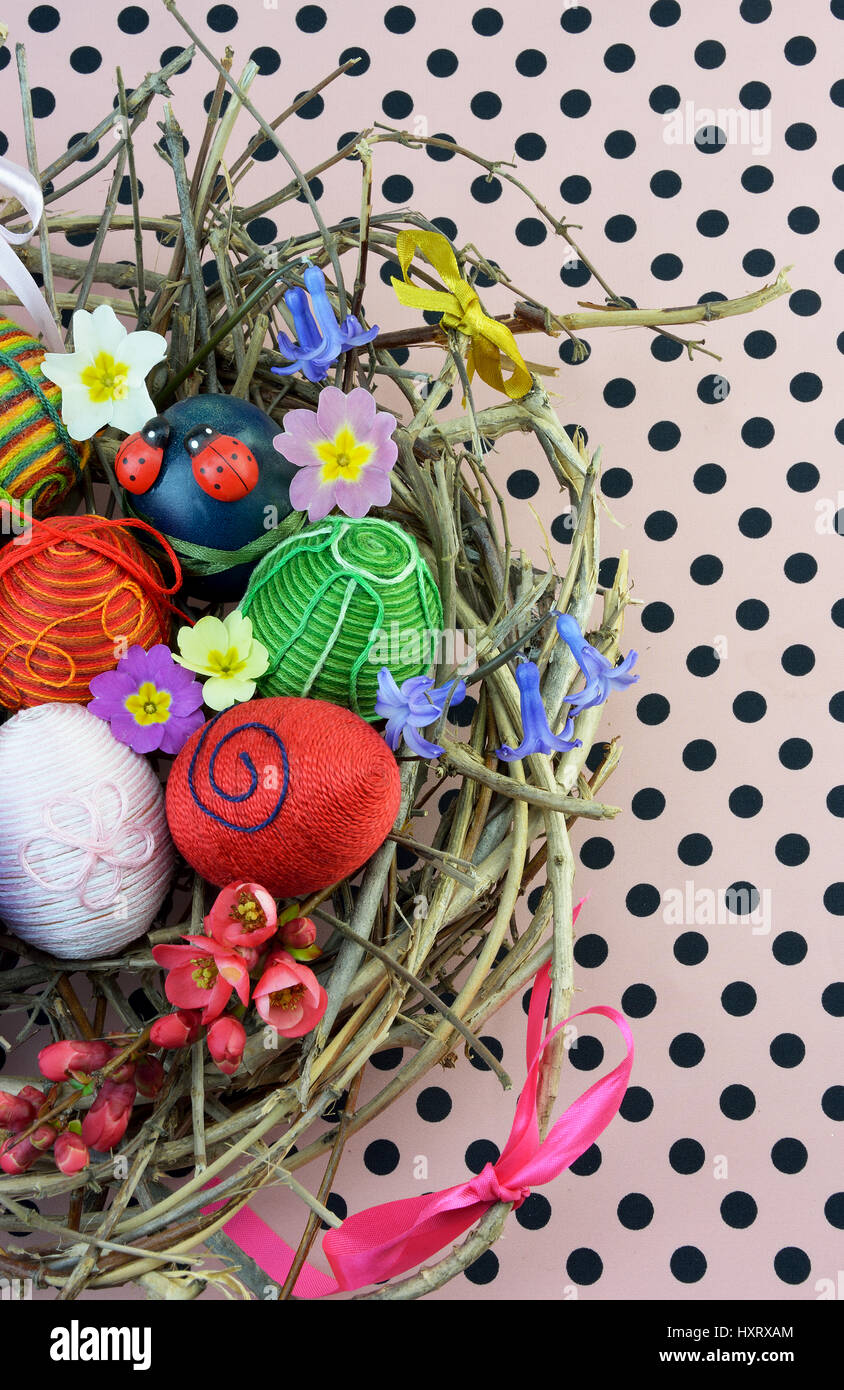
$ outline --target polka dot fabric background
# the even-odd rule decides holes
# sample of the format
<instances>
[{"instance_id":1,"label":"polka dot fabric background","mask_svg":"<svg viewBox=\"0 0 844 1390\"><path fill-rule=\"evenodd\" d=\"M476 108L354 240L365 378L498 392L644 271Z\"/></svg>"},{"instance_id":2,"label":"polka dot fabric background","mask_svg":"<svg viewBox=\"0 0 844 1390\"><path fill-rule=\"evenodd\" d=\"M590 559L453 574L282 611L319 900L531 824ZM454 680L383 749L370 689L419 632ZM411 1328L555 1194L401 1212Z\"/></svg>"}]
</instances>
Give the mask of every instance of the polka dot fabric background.
<instances>
[{"instance_id":1,"label":"polka dot fabric background","mask_svg":"<svg viewBox=\"0 0 844 1390\"><path fill-rule=\"evenodd\" d=\"M583 225L576 235L614 289L642 306L713 301L747 292L790 264L794 292L761 313L691 330L723 359L694 355L642 328L592 331L588 360L573 366L569 342L531 337L528 355L560 370L551 384L564 422L579 423L604 454L603 582L609 582L620 547L629 549L638 607L629 611L625 641L639 650L639 685L609 702L603 731L623 736L624 759L607 792L624 810L615 822L575 830L579 893L588 893L576 943L578 1007L601 1002L623 1008L634 1029L638 1056L620 1117L566 1175L528 1198L495 1248L438 1296L453 1299L815 1299L837 1275L844 1222L840 1144L844 1119L841 834L844 813L842 647L841 350L840 306L844 3L798 5L763 0L560 5L418 3L184 3L184 12L218 54L231 44L238 73L251 54L261 69L251 95L269 120L349 55L358 65L287 120L282 134L302 167L309 170L346 136L380 121L419 133L445 134L523 178L555 215ZM347 1145L334 1210L348 1210L457 1182L495 1158L507 1135L515 1099L461 1053L454 1069L439 1070ZM15 5L11 40L26 43L42 166L109 110L118 62L129 87L185 42L178 26L159 5ZM414 206L462 244L471 241L541 300L562 311L603 292L519 191L464 160L381 145L375 155L375 207ZM543 519L560 565L570 536L559 491L526 439L509 437L490 458L510 496L517 542L541 557ZM569 1100L618 1059L618 1039L604 1021L582 1029L564 1083ZM199 142L214 75L198 57L172 84L174 109L191 147ZM312 184L327 221L358 212L359 162L346 160ZM168 173L154 149L156 116L143 126L136 155L148 213L175 205ZM517 998L488 1025L486 1042L521 1080L525 1015ZM1 152L24 162L14 62L3 48ZM243 205L288 182L281 159L266 145L236 199ZM371 277L367 314L386 328L408 326L383 273ZM255 1207L281 1231L297 1236L301 1209L278 1190L262 1192ZM263 244L309 226L307 207L291 201L283 226L257 216L250 231ZM62 209L102 207L109 169L63 200ZM400 1056L375 1056L362 1095L380 1088ZM501 313L512 299L501 287L484 292L488 309ZM166 270L170 253L153 242L152 267ZM438 369L435 349L416 354L422 368ZM253 133L242 116L233 149Z\"/></svg>"}]
</instances>

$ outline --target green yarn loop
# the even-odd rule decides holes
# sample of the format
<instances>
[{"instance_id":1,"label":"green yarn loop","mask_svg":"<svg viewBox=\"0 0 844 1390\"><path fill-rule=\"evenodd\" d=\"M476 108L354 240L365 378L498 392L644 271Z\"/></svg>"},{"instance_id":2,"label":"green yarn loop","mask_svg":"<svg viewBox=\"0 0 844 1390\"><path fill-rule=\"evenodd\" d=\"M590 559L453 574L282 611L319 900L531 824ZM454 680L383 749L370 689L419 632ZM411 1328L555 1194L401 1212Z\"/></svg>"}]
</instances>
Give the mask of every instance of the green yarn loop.
<instances>
[{"instance_id":1,"label":"green yarn loop","mask_svg":"<svg viewBox=\"0 0 844 1390\"><path fill-rule=\"evenodd\" d=\"M252 622L253 636L268 649L271 664L257 683L261 696L290 695L311 696L350 708L370 722L374 721L379 667L388 666L397 682L430 671L442 623L442 606L432 575L411 535L389 521L331 516L282 542L261 561L252 576L240 609Z\"/></svg>"},{"instance_id":2,"label":"green yarn loop","mask_svg":"<svg viewBox=\"0 0 844 1390\"><path fill-rule=\"evenodd\" d=\"M256 538L238 549L230 550L203 546L165 533L159 532L177 554L183 572L195 576L210 576L232 569L242 564L254 563L303 526L305 513L296 511L291 513L273 528L263 532ZM135 519L148 520L130 502L128 494L123 494L123 509L125 514Z\"/></svg>"}]
</instances>

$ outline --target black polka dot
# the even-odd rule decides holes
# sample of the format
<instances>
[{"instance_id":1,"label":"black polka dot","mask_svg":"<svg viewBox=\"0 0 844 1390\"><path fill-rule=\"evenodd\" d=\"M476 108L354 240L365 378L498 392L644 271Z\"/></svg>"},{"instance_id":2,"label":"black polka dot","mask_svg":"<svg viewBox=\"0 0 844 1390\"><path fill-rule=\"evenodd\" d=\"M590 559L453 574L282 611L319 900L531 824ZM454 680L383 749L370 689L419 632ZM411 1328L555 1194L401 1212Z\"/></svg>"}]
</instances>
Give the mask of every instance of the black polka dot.
<instances>
[{"instance_id":1,"label":"black polka dot","mask_svg":"<svg viewBox=\"0 0 844 1390\"><path fill-rule=\"evenodd\" d=\"M747 1087L741 1084L735 1084L725 1087L719 1098L720 1108L725 1117L735 1120L743 1120L749 1118L755 1110L756 1102L753 1092Z\"/></svg>"},{"instance_id":2,"label":"black polka dot","mask_svg":"<svg viewBox=\"0 0 844 1390\"><path fill-rule=\"evenodd\" d=\"M805 957L808 949L805 938L799 933L792 931L787 931L779 934L772 943L772 953L779 964L789 966L800 964Z\"/></svg>"},{"instance_id":3,"label":"black polka dot","mask_svg":"<svg viewBox=\"0 0 844 1390\"><path fill-rule=\"evenodd\" d=\"M471 188L472 197L481 204L488 204L494 202L501 196L502 187L500 180L494 177L489 179L485 176L480 176L472 181Z\"/></svg>"},{"instance_id":4,"label":"black polka dot","mask_svg":"<svg viewBox=\"0 0 844 1390\"><path fill-rule=\"evenodd\" d=\"M714 555L699 555L692 561L689 568L690 576L695 583L706 586L716 583L723 575L723 563L719 557Z\"/></svg>"},{"instance_id":5,"label":"black polka dot","mask_svg":"<svg viewBox=\"0 0 844 1390\"><path fill-rule=\"evenodd\" d=\"M566 1261L566 1273L572 1282L579 1285L592 1285L599 1280L603 1272L603 1262L596 1251L588 1247L579 1247L571 1252ZM568 14L577 12L570 10Z\"/></svg>"},{"instance_id":6,"label":"black polka dot","mask_svg":"<svg viewBox=\"0 0 844 1390\"><path fill-rule=\"evenodd\" d=\"M686 666L691 674L701 678L710 676L718 671L720 664L720 658L716 650L712 646L700 645L689 652L686 659Z\"/></svg>"},{"instance_id":7,"label":"black polka dot","mask_svg":"<svg viewBox=\"0 0 844 1390\"><path fill-rule=\"evenodd\" d=\"M677 195L681 189L682 183L680 177L674 170L659 170L651 178L649 187L655 196L663 198L669 198Z\"/></svg>"},{"instance_id":8,"label":"black polka dot","mask_svg":"<svg viewBox=\"0 0 844 1390\"><path fill-rule=\"evenodd\" d=\"M771 0L742 0L739 9L742 19L751 24L763 23L769 17L772 11Z\"/></svg>"},{"instance_id":9,"label":"black polka dot","mask_svg":"<svg viewBox=\"0 0 844 1390\"><path fill-rule=\"evenodd\" d=\"M467 1266L463 1272L466 1279L474 1285L485 1285L493 1281L499 1273L500 1265L498 1257L493 1250L487 1250L477 1259Z\"/></svg>"},{"instance_id":10,"label":"black polka dot","mask_svg":"<svg viewBox=\"0 0 844 1390\"><path fill-rule=\"evenodd\" d=\"M705 1150L700 1142L691 1138L680 1138L671 1145L668 1157L671 1168L676 1172L683 1175L689 1175L700 1171L705 1161Z\"/></svg>"},{"instance_id":11,"label":"black polka dot","mask_svg":"<svg viewBox=\"0 0 844 1390\"><path fill-rule=\"evenodd\" d=\"M578 1035L569 1048L569 1056L570 1064L576 1069L582 1071L596 1070L604 1060L604 1049L599 1039L590 1035Z\"/></svg>"},{"instance_id":12,"label":"black polka dot","mask_svg":"<svg viewBox=\"0 0 844 1390\"><path fill-rule=\"evenodd\" d=\"M741 692L735 697L732 707L735 717L742 722L747 723L757 722L766 715L767 703L764 697L758 692L749 690Z\"/></svg>"},{"instance_id":13,"label":"black polka dot","mask_svg":"<svg viewBox=\"0 0 844 1390\"><path fill-rule=\"evenodd\" d=\"M766 625L770 616L770 611L767 605L761 599L745 599L736 608L736 620L739 626L748 631L757 631Z\"/></svg>"},{"instance_id":14,"label":"black polka dot","mask_svg":"<svg viewBox=\"0 0 844 1390\"><path fill-rule=\"evenodd\" d=\"M763 804L763 797L761 792L754 786L747 784L743 784L733 789L728 798L729 808L732 814L740 818L750 818L759 813Z\"/></svg>"},{"instance_id":15,"label":"black polka dot","mask_svg":"<svg viewBox=\"0 0 844 1390\"><path fill-rule=\"evenodd\" d=\"M765 108L771 101L771 89L763 82L754 80L743 85L739 92L739 100L741 105L750 110Z\"/></svg>"},{"instance_id":16,"label":"black polka dot","mask_svg":"<svg viewBox=\"0 0 844 1390\"><path fill-rule=\"evenodd\" d=\"M608 954L608 947L605 939L600 935L593 933L588 933L577 938L574 944L573 952L576 963L583 968L596 968L605 962Z\"/></svg>"},{"instance_id":17,"label":"black polka dot","mask_svg":"<svg viewBox=\"0 0 844 1390\"><path fill-rule=\"evenodd\" d=\"M811 1271L811 1262L805 1251L798 1247L791 1246L780 1249L774 1257L774 1270L778 1278L783 1282L790 1285L797 1285L805 1282Z\"/></svg>"},{"instance_id":18,"label":"black polka dot","mask_svg":"<svg viewBox=\"0 0 844 1390\"><path fill-rule=\"evenodd\" d=\"M660 633L669 629L674 621L674 612L670 605L661 601L654 601L643 608L640 615L640 620L644 629L649 632Z\"/></svg>"},{"instance_id":19,"label":"black polka dot","mask_svg":"<svg viewBox=\"0 0 844 1390\"><path fill-rule=\"evenodd\" d=\"M680 94L676 87L669 84L661 84L653 89L649 96L649 104L652 110L659 114L664 114L674 110L680 105Z\"/></svg>"},{"instance_id":20,"label":"black polka dot","mask_svg":"<svg viewBox=\"0 0 844 1390\"><path fill-rule=\"evenodd\" d=\"M585 31L591 23L591 12L585 5L576 5L564 10L560 19L561 26L568 34L578 34Z\"/></svg>"},{"instance_id":21,"label":"black polka dot","mask_svg":"<svg viewBox=\"0 0 844 1390\"><path fill-rule=\"evenodd\" d=\"M792 1137L784 1137L776 1142L772 1147L770 1155L773 1166L780 1172L784 1174L792 1174L802 1171L808 1160L808 1152L802 1141Z\"/></svg>"},{"instance_id":22,"label":"black polka dot","mask_svg":"<svg viewBox=\"0 0 844 1390\"><path fill-rule=\"evenodd\" d=\"M395 1143L387 1139L378 1139L369 1143L365 1148L363 1158L365 1166L370 1172L379 1175L386 1175L396 1170L400 1160L400 1152Z\"/></svg>"},{"instance_id":23,"label":"black polka dot","mask_svg":"<svg viewBox=\"0 0 844 1390\"><path fill-rule=\"evenodd\" d=\"M675 422L668 420L662 420L655 423L648 431L648 441L652 449L659 452L669 451L676 447L680 440L681 434L680 428Z\"/></svg>"},{"instance_id":24,"label":"black polka dot","mask_svg":"<svg viewBox=\"0 0 844 1390\"><path fill-rule=\"evenodd\" d=\"M625 214L618 214L608 219L603 228L607 239L616 243L624 243L632 239L636 235L637 225L633 218Z\"/></svg>"},{"instance_id":25,"label":"black polka dot","mask_svg":"<svg viewBox=\"0 0 844 1390\"><path fill-rule=\"evenodd\" d=\"M781 744L778 753L780 761L784 767L794 770L800 770L809 765L813 756L813 750L811 745L808 741L798 737L794 737L786 740Z\"/></svg>"},{"instance_id":26,"label":"black polka dot","mask_svg":"<svg viewBox=\"0 0 844 1390\"><path fill-rule=\"evenodd\" d=\"M632 155L636 147L636 141L634 136L631 132L621 129L610 132L604 142L604 150L611 159L624 159Z\"/></svg>"},{"instance_id":27,"label":"black polka dot","mask_svg":"<svg viewBox=\"0 0 844 1390\"><path fill-rule=\"evenodd\" d=\"M682 758L684 764L690 771L706 771L716 762L717 751L714 744L710 740L704 739L697 739L689 742L683 749Z\"/></svg>"},{"instance_id":28,"label":"black polka dot","mask_svg":"<svg viewBox=\"0 0 844 1390\"><path fill-rule=\"evenodd\" d=\"M621 1008L629 1017L642 1018L651 1014L656 1006L657 999L654 989L647 984L639 983L628 986L622 995Z\"/></svg>"},{"instance_id":29,"label":"black polka dot","mask_svg":"<svg viewBox=\"0 0 844 1390\"><path fill-rule=\"evenodd\" d=\"M499 1039L488 1035L480 1035L480 1041L495 1058L500 1062L503 1056L503 1047ZM491 1070L490 1066L480 1055L476 1055L470 1048L468 1054L469 1061L476 1070L487 1071Z\"/></svg>"},{"instance_id":30,"label":"black polka dot","mask_svg":"<svg viewBox=\"0 0 844 1390\"><path fill-rule=\"evenodd\" d=\"M571 119L577 119L586 115L591 108L591 99L588 93L582 89L571 89L564 93L560 101L561 112Z\"/></svg>"},{"instance_id":31,"label":"black polka dot","mask_svg":"<svg viewBox=\"0 0 844 1390\"><path fill-rule=\"evenodd\" d=\"M60 12L52 5L38 5L29 12L28 21L29 26L34 32L45 33L50 32L57 28L60 22Z\"/></svg>"},{"instance_id":32,"label":"black polka dot","mask_svg":"<svg viewBox=\"0 0 844 1390\"><path fill-rule=\"evenodd\" d=\"M702 69L714 69L722 65L726 56L726 50L721 42L714 40L707 40L698 44L694 52L695 61Z\"/></svg>"},{"instance_id":33,"label":"black polka dot","mask_svg":"<svg viewBox=\"0 0 844 1390\"><path fill-rule=\"evenodd\" d=\"M827 1013L834 1017L844 1017L844 981L837 981L828 985L824 990L821 998L822 1006Z\"/></svg>"},{"instance_id":34,"label":"black polka dot","mask_svg":"<svg viewBox=\"0 0 844 1390\"><path fill-rule=\"evenodd\" d=\"M83 75L90 74L98 70L102 63L102 56L99 50L91 46L81 46L71 52L69 61L72 68L77 72Z\"/></svg>"},{"instance_id":35,"label":"black polka dot","mask_svg":"<svg viewBox=\"0 0 844 1390\"><path fill-rule=\"evenodd\" d=\"M741 1191L734 1191L725 1196L720 1205L720 1214L726 1225L736 1229L745 1229L753 1224L758 1214L757 1203L749 1193Z\"/></svg>"},{"instance_id":36,"label":"black polka dot","mask_svg":"<svg viewBox=\"0 0 844 1390\"><path fill-rule=\"evenodd\" d=\"M570 175L563 180L560 186L560 195L565 202L579 204L587 200L591 192L591 183L586 177L579 175Z\"/></svg>"},{"instance_id":37,"label":"black polka dot","mask_svg":"<svg viewBox=\"0 0 844 1390\"><path fill-rule=\"evenodd\" d=\"M683 271L683 262L678 256L672 253L662 253L654 258L651 263L651 272L655 278L665 281L676 279Z\"/></svg>"},{"instance_id":38,"label":"black polka dot","mask_svg":"<svg viewBox=\"0 0 844 1390\"><path fill-rule=\"evenodd\" d=\"M700 466L696 471L693 479L695 488L700 492L706 494L713 494L721 490L726 482L726 473L722 466L714 463L709 463Z\"/></svg>"},{"instance_id":39,"label":"black polka dot","mask_svg":"<svg viewBox=\"0 0 844 1390\"><path fill-rule=\"evenodd\" d=\"M532 1230L538 1230L544 1228L550 1220L552 1212L551 1204L543 1194L534 1192L529 1195L521 1206L514 1213L516 1221L523 1229Z\"/></svg>"},{"instance_id":40,"label":"black polka dot","mask_svg":"<svg viewBox=\"0 0 844 1390\"><path fill-rule=\"evenodd\" d=\"M638 1123L647 1119L653 1111L653 1097L647 1089L639 1086L629 1086L619 1108L619 1115L629 1123Z\"/></svg>"},{"instance_id":41,"label":"black polka dot","mask_svg":"<svg viewBox=\"0 0 844 1390\"><path fill-rule=\"evenodd\" d=\"M741 177L742 186L747 192L758 194L768 191L774 182L774 176L770 169L763 165L753 165L744 170Z\"/></svg>"},{"instance_id":42,"label":"black polka dot","mask_svg":"<svg viewBox=\"0 0 844 1390\"><path fill-rule=\"evenodd\" d=\"M665 510L659 510L651 513L646 519L644 525L644 530L649 539L656 541L664 541L672 538L677 529L677 520L672 512Z\"/></svg>"},{"instance_id":43,"label":"black polka dot","mask_svg":"<svg viewBox=\"0 0 844 1390\"><path fill-rule=\"evenodd\" d=\"M817 560L809 553L795 553L787 558L783 567L786 578L795 583L806 583L811 581L817 573Z\"/></svg>"},{"instance_id":44,"label":"black polka dot","mask_svg":"<svg viewBox=\"0 0 844 1390\"><path fill-rule=\"evenodd\" d=\"M253 50L250 56L251 60L256 63L260 75L271 75L278 71L281 64L281 57L276 49L268 46L260 46Z\"/></svg>"},{"instance_id":45,"label":"black polka dot","mask_svg":"<svg viewBox=\"0 0 844 1390\"><path fill-rule=\"evenodd\" d=\"M542 136L534 132L526 132L516 138L515 145L515 152L518 157L526 161L536 161L543 157L547 148L546 142Z\"/></svg>"},{"instance_id":46,"label":"black polka dot","mask_svg":"<svg viewBox=\"0 0 844 1390\"><path fill-rule=\"evenodd\" d=\"M213 5L208 12L207 21L209 28L216 32L224 33L232 30L238 22L238 15L233 6L225 4Z\"/></svg>"},{"instance_id":47,"label":"black polka dot","mask_svg":"<svg viewBox=\"0 0 844 1390\"><path fill-rule=\"evenodd\" d=\"M628 71L634 65L636 56L634 51L629 45L622 43L617 43L612 45L605 51L603 60L606 67L612 72L619 73Z\"/></svg>"},{"instance_id":48,"label":"black polka dot","mask_svg":"<svg viewBox=\"0 0 844 1390\"><path fill-rule=\"evenodd\" d=\"M428 56L426 65L431 75L442 78L451 76L458 68L458 59L454 52L446 48L440 48L432 51Z\"/></svg>"},{"instance_id":49,"label":"black polka dot","mask_svg":"<svg viewBox=\"0 0 844 1390\"><path fill-rule=\"evenodd\" d=\"M721 994L721 1004L726 1013L735 1017L744 1017L754 1010L757 1000L757 995L753 986L744 981L735 981L725 986Z\"/></svg>"},{"instance_id":50,"label":"black polka dot","mask_svg":"<svg viewBox=\"0 0 844 1390\"><path fill-rule=\"evenodd\" d=\"M611 841L601 836L592 836L584 842L580 849L580 858L584 866L593 869L602 869L608 866L613 860L615 851Z\"/></svg>"},{"instance_id":51,"label":"black polka dot","mask_svg":"<svg viewBox=\"0 0 844 1390\"><path fill-rule=\"evenodd\" d=\"M730 885L724 892L724 903L727 911L733 915L740 916L748 915L756 910L760 901L759 892L755 885L743 880L739 880Z\"/></svg>"},{"instance_id":52,"label":"black polka dot","mask_svg":"<svg viewBox=\"0 0 844 1390\"><path fill-rule=\"evenodd\" d=\"M636 710L637 716L641 722L647 725L657 725L665 721L670 713L670 703L665 697L659 694L651 694L642 697L637 703Z\"/></svg>"},{"instance_id":53,"label":"black polka dot","mask_svg":"<svg viewBox=\"0 0 844 1390\"><path fill-rule=\"evenodd\" d=\"M706 125L697 129L694 136L694 146L697 151L706 154L712 154L722 152L727 142L727 136L725 131L717 125Z\"/></svg>"},{"instance_id":54,"label":"black polka dot","mask_svg":"<svg viewBox=\"0 0 844 1390\"><path fill-rule=\"evenodd\" d=\"M786 129L784 137L786 144L795 151L804 151L813 147L817 140L817 132L811 124L804 122L795 122Z\"/></svg>"},{"instance_id":55,"label":"black polka dot","mask_svg":"<svg viewBox=\"0 0 844 1390\"><path fill-rule=\"evenodd\" d=\"M483 1139L478 1139L469 1144L464 1155L464 1162L471 1173L479 1174L488 1163L495 1165L500 1155L500 1149L491 1141Z\"/></svg>"},{"instance_id":56,"label":"black polka dot","mask_svg":"<svg viewBox=\"0 0 844 1390\"><path fill-rule=\"evenodd\" d=\"M634 794L631 803L632 812L639 819L648 820L656 818L663 812L666 802L663 793L655 788L649 787L642 789Z\"/></svg>"},{"instance_id":57,"label":"black polka dot","mask_svg":"<svg viewBox=\"0 0 844 1390\"><path fill-rule=\"evenodd\" d=\"M388 202L395 204L407 204L413 196L413 185L410 179L403 175L390 175L383 181L381 190L384 197Z\"/></svg>"},{"instance_id":58,"label":"black polka dot","mask_svg":"<svg viewBox=\"0 0 844 1390\"><path fill-rule=\"evenodd\" d=\"M413 111L413 101L410 95L402 90L393 90L386 93L382 99L382 109L389 118L395 120L403 120Z\"/></svg>"},{"instance_id":59,"label":"black polka dot","mask_svg":"<svg viewBox=\"0 0 844 1390\"><path fill-rule=\"evenodd\" d=\"M713 852L712 841L706 836L699 833L692 833L683 837L678 844L677 851L678 857L683 863L690 866L698 866L707 863Z\"/></svg>"},{"instance_id":60,"label":"black polka dot","mask_svg":"<svg viewBox=\"0 0 844 1390\"><path fill-rule=\"evenodd\" d=\"M518 469L509 475L507 482L507 489L511 496L521 499L526 499L535 495L539 489L539 480L536 473L530 469Z\"/></svg>"},{"instance_id":61,"label":"black polka dot","mask_svg":"<svg viewBox=\"0 0 844 1390\"><path fill-rule=\"evenodd\" d=\"M708 237L718 237L725 233L729 225L729 219L723 211L710 209L699 214L696 223L697 230L702 235Z\"/></svg>"},{"instance_id":62,"label":"black polka dot","mask_svg":"<svg viewBox=\"0 0 844 1390\"><path fill-rule=\"evenodd\" d=\"M522 245L529 246L536 246L545 241L547 234L546 225L537 218L529 217L521 220L516 225L515 232L517 241Z\"/></svg>"},{"instance_id":63,"label":"black polka dot","mask_svg":"<svg viewBox=\"0 0 844 1390\"><path fill-rule=\"evenodd\" d=\"M393 1047L371 1054L368 1061L376 1070L383 1071L394 1070L400 1066L404 1055L404 1049Z\"/></svg>"},{"instance_id":64,"label":"black polka dot","mask_svg":"<svg viewBox=\"0 0 844 1390\"><path fill-rule=\"evenodd\" d=\"M795 400L802 402L810 402L816 400L820 395L823 388L821 379L813 372L800 372L791 379L789 386L790 393Z\"/></svg>"},{"instance_id":65,"label":"black polka dot","mask_svg":"<svg viewBox=\"0 0 844 1390\"><path fill-rule=\"evenodd\" d=\"M303 32L310 33L320 32L327 22L326 12L321 6L313 5L306 5L298 10L295 17L296 26Z\"/></svg>"},{"instance_id":66,"label":"black polka dot","mask_svg":"<svg viewBox=\"0 0 844 1390\"><path fill-rule=\"evenodd\" d=\"M817 486L820 479L819 471L814 464L802 461L793 464L788 470L786 478L789 487L799 493L809 492Z\"/></svg>"},{"instance_id":67,"label":"black polka dot","mask_svg":"<svg viewBox=\"0 0 844 1390\"><path fill-rule=\"evenodd\" d=\"M526 77L535 77L541 75L547 67L547 56L539 50L530 48L520 52L515 59L515 66L518 73Z\"/></svg>"},{"instance_id":68,"label":"black polka dot","mask_svg":"<svg viewBox=\"0 0 844 1390\"><path fill-rule=\"evenodd\" d=\"M789 1069L799 1065L805 1057L805 1045L803 1041L798 1035L791 1033L780 1033L771 1042L769 1050L772 1061L779 1067Z\"/></svg>"},{"instance_id":69,"label":"black polka dot","mask_svg":"<svg viewBox=\"0 0 844 1390\"><path fill-rule=\"evenodd\" d=\"M648 1226L653 1219L654 1207L650 1199L643 1194L634 1192L628 1194L621 1199L617 1207L617 1215L621 1225L630 1230L641 1230Z\"/></svg>"},{"instance_id":70,"label":"black polka dot","mask_svg":"<svg viewBox=\"0 0 844 1390\"><path fill-rule=\"evenodd\" d=\"M625 901L628 912L637 917L643 917L653 915L658 909L661 899L660 890L653 885L648 883L640 883L635 885L627 892Z\"/></svg>"},{"instance_id":71,"label":"black polka dot","mask_svg":"<svg viewBox=\"0 0 844 1390\"><path fill-rule=\"evenodd\" d=\"M801 205L791 209L788 214L787 221L789 228L798 235L811 235L818 228L820 221L819 215L815 209L805 205Z\"/></svg>"},{"instance_id":72,"label":"black polka dot","mask_svg":"<svg viewBox=\"0 0 844 1390\"><path fill-rule=\"evenodd\" d=\"M485 7L475 12L472 21L472 26L475 32L482 36L493 36L500 32L503 26L503 18L498 10L489 7Z\"/></svg>"},{"instance_id":73,"label":"black polka dot","mask_svg":"<svg viewBox=\"0 0 844 1390\"><path fill-rule=\"evenodd\" d=\"M417 1098L416 1105L417 1112L422 1119L432 1123L440 1122L446 1119L452 1110L452 1099L449 1093L441 1087L432 1086L424 1089Z\"/></svg>"},{"instance_id":74,"label":"black polka dot","mask_svg":"<svg viewBox=\"0 0 844 1390\"><path fill-rule=\"evenodd\" d=\"M371 60L367 51L359 47L349 47L341 52L338 58L338 66L342 65L351 59L355 62L346 72L347 77L358 77L364 75L371 65Z\"/></svg>"},{"instance_id":75,"label":"black polka dot","mask_svg":"<svg viewBox=\"0 0 844 1390\"><path fill-rule=\"evenodd\" d=\"M321 95L318 93L311 98L296 110L296 114L299 118L307 120L317 119L322 113L324 109L324 101ZM297 102L304 94L304 92L299 92L296 96Z\"/></svg>"},{"instance_id":76,"label":"black polka dot","mask_svg":"<svg viewBox=\"0 0 844 1390\"><path fill-rule=\"evenodd\" d=\"M669 1046L669 1057L676 1066L684 1068L690 1068L699 1064L705 1053L705 1046L702 1039L696 1034L689 1032L685 1032L677 1035L673 1038Z\"/></svg>"},{"instance_id":77,"label":"black polka dot","mask_svg":"<svg viewBox=\"0 0 844 1390\"><path fill-rule=\"evenodd\" d=\"M569 1171L576 1176L586 1177L591 1176L600 1169L602 1161L601 1150L597 1144L592 1144L583 1154L570 1165Z\"/></svg>"},{"instance_id":78,"label":"black polka dot","mask_svg":"<svg viewBox=\"0 0 844 1390\"><path fill-rule=\"evenodd\" d=\"M55 109L56 101L54 95L48 88L37 86L31 89L31 100L33 116L40 119L50 116Z\"/></svg>"}]
</instances>

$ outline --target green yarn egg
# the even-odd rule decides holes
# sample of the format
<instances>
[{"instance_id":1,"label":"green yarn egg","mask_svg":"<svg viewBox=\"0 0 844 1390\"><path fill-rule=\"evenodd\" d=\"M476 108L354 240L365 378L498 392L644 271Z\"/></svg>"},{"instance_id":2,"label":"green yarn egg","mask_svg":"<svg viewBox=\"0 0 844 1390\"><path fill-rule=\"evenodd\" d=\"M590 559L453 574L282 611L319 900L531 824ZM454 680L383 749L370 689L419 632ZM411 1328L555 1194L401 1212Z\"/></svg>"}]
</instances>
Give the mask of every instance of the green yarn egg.
<instances>
[{"instance_id":1,"label":"green yarn egg","mask_svg":"<svg viewBox=\"0 0 844 1390\"><path fill-rule=\"evenodd\" d=\"M393 523L377 519L331 516L284 540L264 557L253 573L240 610L252 620L253 636L269 650L269 669L257 682L261 696L310 696L350 708L367 720L374 721L378 670L387 665L398 683L431 670L442 623L442 604L431 573L412 536Z\"/></svg>"}]
</instances>

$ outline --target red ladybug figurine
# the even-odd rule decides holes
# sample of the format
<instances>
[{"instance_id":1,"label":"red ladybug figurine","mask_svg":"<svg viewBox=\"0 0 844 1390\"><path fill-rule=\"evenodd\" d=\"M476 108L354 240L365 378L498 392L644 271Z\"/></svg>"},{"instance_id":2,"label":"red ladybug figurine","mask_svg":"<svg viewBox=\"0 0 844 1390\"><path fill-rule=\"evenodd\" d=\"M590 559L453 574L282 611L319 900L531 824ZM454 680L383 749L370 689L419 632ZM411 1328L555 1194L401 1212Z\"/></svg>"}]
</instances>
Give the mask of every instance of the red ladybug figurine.
<instances>
[{"instance_id":1,"label":"red ladybug figurine","mask_svg":"<svg viewBox=\"0 0 844 1390\"><path fill-rule=\"evenodd\" d=\"M162 466L164 452L170 436L170 424L162 414L149 420L140 431L130 435L124 440L117 453L115 460L115 472L118 483L129 493L139 495L146 493L156 481Z\"/></svg>"},{"instance_id":2,"label":"red ladybug figurine","mask_svg":"<svg viewBox=\"0 0 844 1390\"><path fill-rule=\"evenodd\" d=\"M200 488L218 501L231 502L237 501L249 494L258 483L259 471L257 462L251 451L237 438L220 433L207 424L201 423L184 436L184 446L191 458L193 475Z\"/></svg>"}]
</instances>

